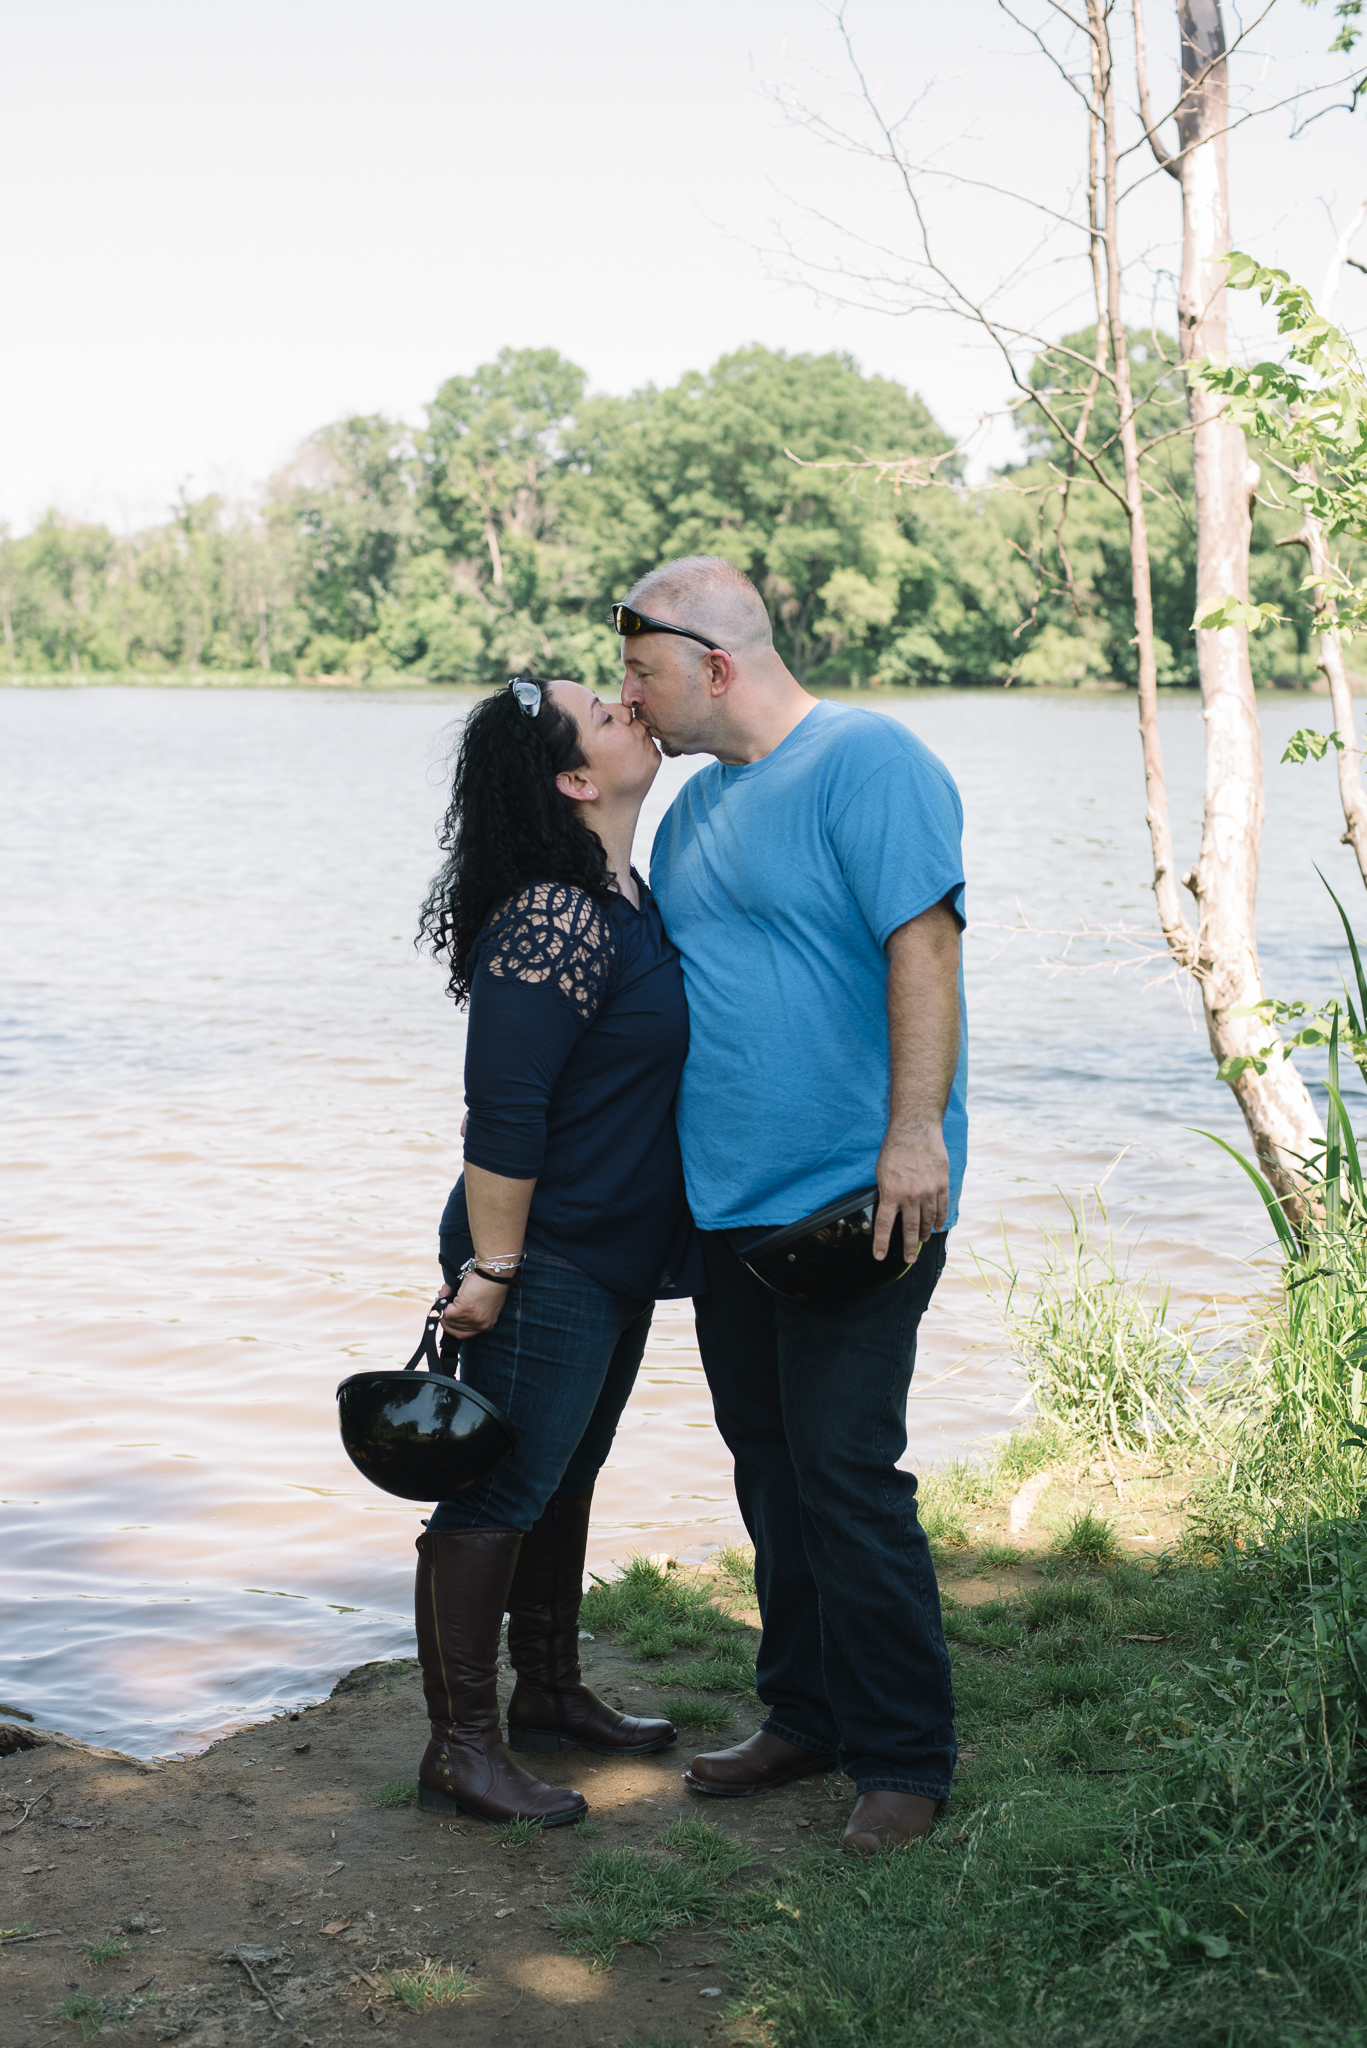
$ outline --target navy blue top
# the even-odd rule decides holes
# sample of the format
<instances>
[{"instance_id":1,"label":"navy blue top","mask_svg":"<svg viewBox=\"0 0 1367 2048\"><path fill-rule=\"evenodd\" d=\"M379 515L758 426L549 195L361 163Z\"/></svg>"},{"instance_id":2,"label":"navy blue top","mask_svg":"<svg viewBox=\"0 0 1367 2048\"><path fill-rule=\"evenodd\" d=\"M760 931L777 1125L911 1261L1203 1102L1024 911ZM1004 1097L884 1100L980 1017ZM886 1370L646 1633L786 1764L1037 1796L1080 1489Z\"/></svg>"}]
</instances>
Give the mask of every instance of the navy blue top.
<instances>
[{"instance_id":1,"label":"navy blue top","mask_svg":"<svg viewBox=\"0 0 1367 2048\"><path fill-rule=\"evenodd\" d=\"M527 1237L564 1257L607 1287L636 1298L679 1297L702 1291L701 1257L686 1200L673 1108L688 1045L688 1018L681 965L648 887L638 878L640 910L618 895L603 902L568 884L543 882L530 885L489 915L473 950L465 1072L467 1162L512 1179L535 1179ZM448 1200L441 1231L469 1234L463 1177Z\"/></svg>"}]
</instances>

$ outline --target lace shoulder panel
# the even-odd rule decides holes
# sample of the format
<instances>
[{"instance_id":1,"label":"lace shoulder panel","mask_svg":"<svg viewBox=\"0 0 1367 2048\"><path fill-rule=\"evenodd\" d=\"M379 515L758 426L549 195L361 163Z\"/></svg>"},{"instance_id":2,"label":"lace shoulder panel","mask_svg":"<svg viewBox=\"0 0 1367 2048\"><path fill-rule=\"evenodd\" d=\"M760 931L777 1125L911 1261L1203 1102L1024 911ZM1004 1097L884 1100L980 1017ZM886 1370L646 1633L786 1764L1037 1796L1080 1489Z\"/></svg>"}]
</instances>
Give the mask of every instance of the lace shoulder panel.
<instances>
[{"instance_id":1,"label":"lace shoulder panel","mask_svg":"<svg viewBox=\"0 0 1367 2048\"><path fill-rule=\"evenodd\" d=\"M537 882L525 888L496 909L488 925L482 960L492 978L535 984L550 983L587 1023L594 1019L606 994L617 951L611 921L603 907L585 892L567 883Z\"/></svg>"}]
</instances>

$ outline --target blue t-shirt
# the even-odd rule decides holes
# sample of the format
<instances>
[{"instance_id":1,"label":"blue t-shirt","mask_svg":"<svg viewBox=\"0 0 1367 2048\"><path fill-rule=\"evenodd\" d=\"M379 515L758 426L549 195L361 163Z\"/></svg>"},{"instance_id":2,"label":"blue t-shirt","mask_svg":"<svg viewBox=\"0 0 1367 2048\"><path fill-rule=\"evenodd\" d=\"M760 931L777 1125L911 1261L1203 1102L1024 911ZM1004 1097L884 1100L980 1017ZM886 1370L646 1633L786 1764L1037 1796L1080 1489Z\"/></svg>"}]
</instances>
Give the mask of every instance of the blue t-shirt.
<instances>
[{"instance_id":1,"label":"blue t-shirt","mask_svg":"<svg viewBox=\"0 0 1367 2048\"><path fill-rule=\"evenodd\" d=\"M687 781L660 825L652 850L651 881L670 938L681 955L690 1017L689 1047L676 1107L685 1175L693 1216L704 1230L788 1224L874 1181L891 1095L884 942L901 926L945 898L963 920L962 809L953 779L935 755L900 723L876 713L822 701L769 756L748 765L709 764ZM966 1159L967 1033L961 1020L959 1060L943 1124L951 1175L949 1223L955 1222Z\"/></svg>"}]
</instances>

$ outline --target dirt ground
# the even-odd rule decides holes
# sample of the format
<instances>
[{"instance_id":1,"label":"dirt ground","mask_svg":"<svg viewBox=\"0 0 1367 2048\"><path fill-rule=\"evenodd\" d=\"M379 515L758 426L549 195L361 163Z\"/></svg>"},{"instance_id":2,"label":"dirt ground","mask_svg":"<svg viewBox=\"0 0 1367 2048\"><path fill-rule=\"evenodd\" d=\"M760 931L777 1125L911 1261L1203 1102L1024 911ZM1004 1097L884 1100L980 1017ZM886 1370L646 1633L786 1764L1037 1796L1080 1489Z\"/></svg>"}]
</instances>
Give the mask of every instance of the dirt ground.
<instances>
[{"instance_id":1,"label":"dirt ground","mask_svg":"<svg viewBox=\"0 0 1367 2048\"><path fill-rule=\"evenodd\" d=\"M838 1838L855 1793L844 1777L816 1778L749 1801L706 1800L687 1793L680 1776L693 1752L740 1739L759 1723L756 1711L709 1738L685 1729L675 1750L625 1763L574 1751L528 1761L556 1782L577 1784L589 1800L592 1833L556 1829L519 1848L501 1845L493 1828L374 1804L381 1786L413 1781L426 1734L417 1666L406 1662L363 1666L341 1680L328 1701L227 1737L194 1759L149 1765L0 1720L0 1932L34 1930L37 1938L0 1940L0 2048L35 2048L81 2037L80 2023L53 2017L74 1995L135 2004L125 2028L100 2030L132 2047L171 2040L190 2048L323 2048L325 2044L418 2037L430 2048L513 2048L553 2037L556 2048L615 2048L645 2035L662 2042L748 2039L724 2018L730 1993L724 1931L697 1927L665 1937L659 1951L628 1947L605 1972L566 1952L549 1913L568 1900L567 1879L588 1848L645 1847L679 1814L698 1814L739 1838L755 1857L742 1882L776 1871L806 1841ZM1046 1473L974 1527L969 1550L938 1563L946 1599L962 1606L1020 1592L1042 1579L1051 1533L1076 1508L1090 1504L1116 1522L1122 1552L1151 1555L1176 1535L1186 1483L1162 1468L1111 1475L1102 1469ZM644 1682L635 1653L601 1641L581 1643L587 1679L621 1710L651 1713L673 1681ZM452 2006L409 2013L389 1996L381 1971L418 1967L428 1958L469 1967L472 1990ZM92 1965L84 1946L119 1938L129 1946L121 1958ZM975 1551L996 1543L997 1559L985 1570Z\"/></svg>"},{"instance_id":2,"label":"dirt ground","mask_svg":"<svg viewBox=\"0 0 1367 2048\"><path fill-rule=\"evenodd\" d=\"M969 1546L936 1552L937 1575L945 1602L971 1606L1019 1593L1045 1582L1047 1572L1060 1568L1053 1556L1053 1541L1075 1514L1088 1509L1112 1527L1118 1555L1131 1559L1154 1558L1177 1544L1183 1530L1185 1505L1197 1475L1193 1468L1130 1457L1092 1464L1062 1465L1038 1473L1008 1503L966 1515ZM994 1557L990 1565L983 1564L984 1553Z\"/></svg>"},{"instance_id":3,"label":"dirt ground","mask_svg":"<svg viewBox=\"0 0 1367 2048\"><path fill-rule=\"evenodd\" d=\"M756 1878L816 1832L838 1837L854 1795L844 1778L809 1780L760 1798L731 1802L688 1795L680 1775L694 1751L742 1738L759 1718L706 1740L685 1732L675 1750L624 1763L573 1751L534 1760L547 1778L581 1788L598 1831L553 1830L522 1847L501 1847L491 1826L373 1805L381 1785L413 1780L426 1733L416 1664L365 1665L341 1681L328 1701L226 1738L192 1760L151 1765L45 1740L0 1761L0 1929L33 1928L42 1938L6 1942L0 1962L0 2044L20 2048L81 2039L78 2024L49 2017L76 1992L139 2003L120 2042L178 2041L186 2048L301 2047L421 2034L423 2042L489 2048L547 2040L611 2048L641 2034L696 2041L720 2034L729 1993L724 1935L697 1928L666 1937L659 1953L631 1947L600 1973L565 1951L547 1911L567 1900L566 1878L588 1848L647 1845L682 1812L712 1820L752 1848ZM473 1991L453 2006L410 2014L387 1997L379 1970L418 1966L427 1958L472 1966ZM586 1676L624 1711L653 1711L652 1689L630 1675L640 1660L610 1644L584 1643ZM124 1958L92 1966L82 1947L117 1936L130 1945ZM35 1738L10 1721L0 1724L0 1742Z\"/></svg>"}]
</instances>

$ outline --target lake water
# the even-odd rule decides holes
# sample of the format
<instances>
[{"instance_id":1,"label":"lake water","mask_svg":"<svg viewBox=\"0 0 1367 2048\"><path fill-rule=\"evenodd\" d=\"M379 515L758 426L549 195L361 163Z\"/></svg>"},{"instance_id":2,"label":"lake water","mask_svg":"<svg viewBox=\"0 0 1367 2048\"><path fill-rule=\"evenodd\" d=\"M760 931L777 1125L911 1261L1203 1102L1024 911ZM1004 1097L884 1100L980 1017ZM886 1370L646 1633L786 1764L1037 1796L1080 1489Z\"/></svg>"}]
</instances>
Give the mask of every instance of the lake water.
<instances>
[{"instance_id":1,"label":"lake water","mask_svg":"<svg viewBox=\"0 0 1367 2048\"><path fill-rule=\"evenodd\" d=\"M336 1440L334 1385L363 1362L401 1364L436 1283L435 1224L460 1162L462 1023L412 944L460 692L0 690L0 1016L3 1468L0 1474L0 1701L46 1724L144 1755L195 1749L231 1724L318 1696L356 1662L411 1650L412 1545L422 1512L365 1486ZM924 1468L1008 1428L1021 1396L973 1258L1000 1259L1002 1223L1025 1263L1063 1200L1104 1176L1112 1220L1171 1281L1185 1307L1237 1302L1256 1286L1267 1230L1246 1181L1191 1124L1242 1142L1242 1125L1213 1073L1200 1017L1145 944L1089 942L1050 966L1082 925L1153 931L1140 757L1131 698L928 693L862 701L917 730L956 774L966 806L972 1149L962 1220L923 1338L910 1415L913 1466ZM601 1568L634 1550L694 1557L742 1533L684 1305L665 1305L599 1495L591 1563ZM1269 796L1260 925L1267 987L1290 997L1337 986L1336 922L1312 861L1362 901L1338 819L1332 766L1275 766L1294 727L1328 722L1323 702L1275 697L1264 710ZM1184 697L1164 709L1178 858L1194 853L1200 813L1201 709ZM682 761L663 768L637 852L685 774Z\"/></svg>"}]
</instances>

